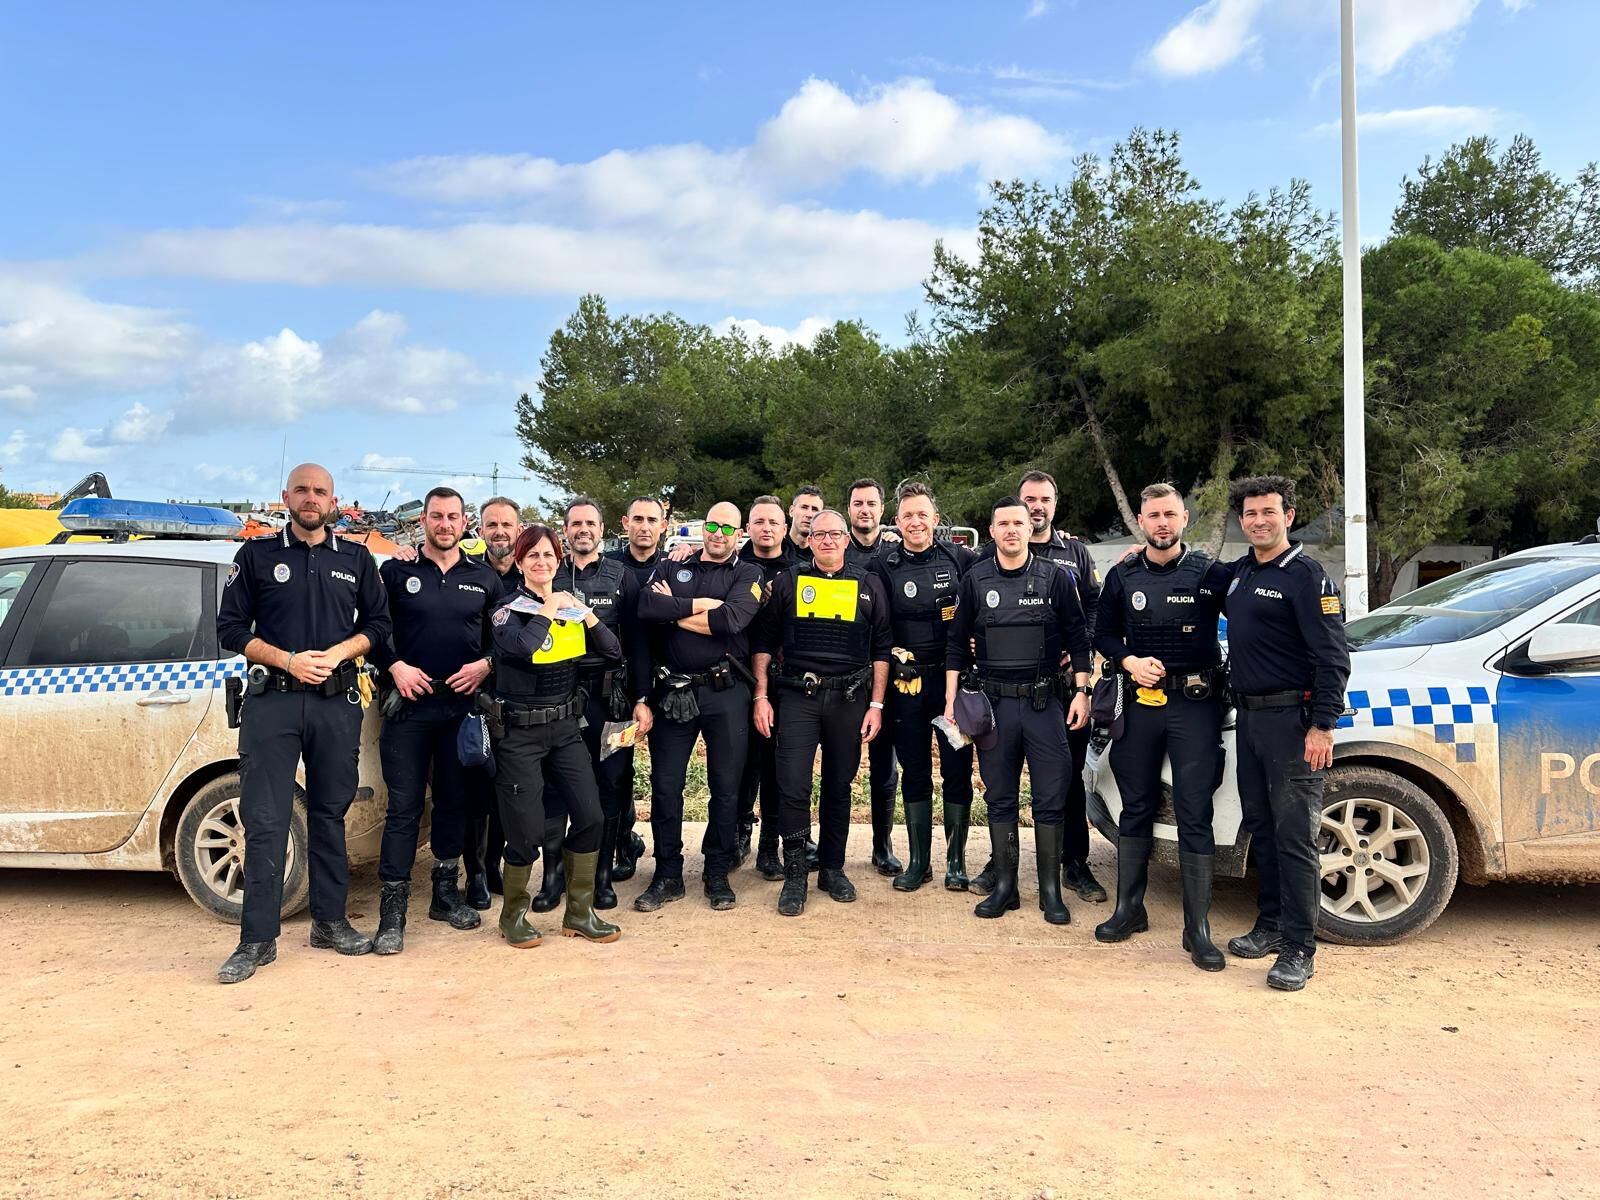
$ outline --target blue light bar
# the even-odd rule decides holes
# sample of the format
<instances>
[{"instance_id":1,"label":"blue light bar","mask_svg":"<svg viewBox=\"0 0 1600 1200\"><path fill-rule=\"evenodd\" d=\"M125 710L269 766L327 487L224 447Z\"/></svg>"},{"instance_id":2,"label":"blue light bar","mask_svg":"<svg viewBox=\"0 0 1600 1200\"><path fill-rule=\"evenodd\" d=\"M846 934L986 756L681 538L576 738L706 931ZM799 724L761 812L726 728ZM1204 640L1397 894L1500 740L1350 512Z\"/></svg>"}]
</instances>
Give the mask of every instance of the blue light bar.
<instances>
[{"instance_id":1,"label":"blue light bar","mask_svg":"<svg viewBox=\"0 0 1600 1200\"><path fill-rule=\"evenodd\" d=\"M227 538L236 536L244 529L243 521L236 514L211 506L90 497L70 501L57 517L63 527L75 533L94 533L118 535L191 538Z\"/></svg>"}]
</instances>

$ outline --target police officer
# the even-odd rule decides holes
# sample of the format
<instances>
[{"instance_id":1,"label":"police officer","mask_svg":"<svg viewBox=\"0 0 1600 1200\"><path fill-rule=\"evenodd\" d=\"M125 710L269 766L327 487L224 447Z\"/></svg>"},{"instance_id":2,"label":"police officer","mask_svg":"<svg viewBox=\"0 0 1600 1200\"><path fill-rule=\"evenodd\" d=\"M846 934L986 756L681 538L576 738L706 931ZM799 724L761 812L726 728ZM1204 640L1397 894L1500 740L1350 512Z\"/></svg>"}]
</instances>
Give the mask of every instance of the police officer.
<instances>
[{"instance_id":1,"label":"police officer","mask_svg":"<svg viewBox=\"0 0 1600 1200\"><path fill-rule=\"evenodd\" d=\"M1096 624L1095 647L1121 675L1123 731L1110 748L1110 764L1122 800L1117 847L1117 905L1111 917L1096 927L1095 937L1102 942L1118 942L1149 928L1144 898L1164 760L1170 759L1173 801L1178 828L1184 915L1183 946L1196 966L1213 972L1225 968L1225 956L1212 942L1209 925L1214 853L1212 796L1222 770L1220 738L1225 688L1217 621L1231 570L1181 541L1189 516L1176 487L1164 482L1144 488L1137 522L1147 541L1143 553L1117 563L1104 583Z\"/></svg>"},{"instance_id":2,"label":"police officer","mask_svg":"<svg viewBox=\"0 0 1600 1200\"><path fill-rule=\"evenodd\" d=\"M776 881L783 877L779 851L779 809L773 739L750 737L740 790L735 862L741 866L749 853L751 836L756 824L756 801L760 795L760 834L755 868L764 879ZM797 562L788 552L787 523L783 506L776 496L762 495L752 501L746 523L747 540L738 552L741 559L756 566L762 572L763 588Z\"/></svg>"},{"instance_id":3,"label":"police officer","mask_svg":"<svg viewBox=\"0 0 1600 1200\"><path fill-rule=\"evenodd\" d=\"M1018 807L1021 768L1026 759L1031 782L1041 909L1048 923L1066 925L1071 917L1061 897L1060 874L1068 776L1073 767L1066 729L1080 729L1088 722L1089 645L1086 622L1068 573L1030 551L1028 511L1016 496L998 500L992 508L990 533L996 544L996 556L978 561L961 580L954 620L947 636L945 718L954 723L958 688L975 654L976 682L993 707L995 741L989 749L979 743L978 758L988 807L995 879L994 891L974 909L978 916L992 919L1018 907ZM1064 714L1056 682L1064 655L1070 661L1072 696Z\"/></svg>"},{"instance_id":4,"label":"police officer","mask_svg":"<svg viewBox=\"0 0 1600 1200\"><path fill-rule=\"evenodd\" d=\"M802 484L795 492L789 511L789 529L786 550L797 561L811 562L812 554L809 544L809 533L812 521L825 505L824 496L818 488L810 484Z\"/></svg>"},{"instance_id":5,"label":"police officer","mask_svg":"<svg viewBox=\"0 0 1600 1200\"><path fill-rule=\"evenodd\" d=\"M1333 759L1333 730L1344 709L1350 661L1339 591L1322 567L1287 536L1295 516L1293 481L1277 475L1237 480L1230 488L1230 501L1252 550L1235 563L1225 599L1232 683L1237 709L1237 776L1245 825L1251 834L1258 870L1258 919L1249 934L1229 940L1228 950L1239 957L1256 958L1279 952L1267 982L1278 990L1299 991L1314 972L1315 924L1320 904L1320 858L1316 843L1327 771Z\"/></svg>"},{"instance_id":6,"label":"police officer","mask_svg":"<svg viewBox=\"0 0 1600 1200\"><path fill-rule=\"evenodd\" d=\"M426 493L421 521L425 540L420 555L408 562L391 557L380 569L393 624L392 640L373 649L372 660L389 670L394 695L386 695L380 745L388 802L380 856L380 920L374 948L380 955L401 953L421 815L430 783L433 806L430 837L435 862L428 916L462 930L477 928L482 920L458 890L458 868L464 848L467 786L456 745L460 723L492 668L488 617L499 600L500 584L492 569L460 552L458 543L466 525L461 493L442 485Z\"/></svg>"},{"instance_id":7,"label":"police officer","mask_svg":"<svg viewBox=\"0 0 1600 1200\"><path fill-rule=\"evenodd\" d=\"M895 746L891 736L875 738L869 745L869 788L873 834L871 862L880 875L897 876L905 869L892 848L893 811L898 779ZM849 526L849 541L845 549L845 560L864 569L885 547L894 545L894 539L882 537L884 494L881 486L875 479L863 478L852 482L847 492L847 511Z\"/></svg>"},{"instance_id":8,"label":"police officer","mask_svg":"<svg viewBox=\"0 0 1600 1200\"><path fill-rule=\"evenodd\" d=\"M702 847L705 860L703 888L713 910L732 909L737 899L728 879L734 856L739 785L746 755L751 713L748 629L762 598L761 570L736 556L741 515L735 504L721 502L711 507L704 521L702 553L683 562L661 561L639 600L640 622L654 628L657 684L654 707L656 719L650 734L652 810L651 823L656 869L649 887L635 899L635 909L648 912L685 896L682 874L683 793L689 758L697 737L705 737L710 804L709 821Z\"/></svg>"},{"instance_id":9,"label":"police officer","mask_svg":"<svg viewBox=\"0 0 1600 1200\"><path fill-rule=\"evenodd\" d=\"M338 510L332 477L322 466L307 463L291 471L282 496L291 518L280 532L249 540L237 552L217 613L218 641L225 651L242 654L252 665L240 736L241 816L245 829L244 899L239 944L217 973L220 983L241 982L275 959L297 764L305 759L312 946L354 956L371 951L373 942L353 928L344 915L348 882L344 819L355 792L362 709L355 660L386 640L391 632L386 599L374 560L362 544L340 540L328 527Z\"/></svg>"},{"instance_id":10,"label":"police officer","mask_svg":"<svg viewBox=\"0 0 1600 1200\"><path fill-rule=\"evenodd\" d=\"M960 577L977 558L968 548L935 539L939 516L933 493L926 484L912 481L897 489L896 525L902 540L886 546L868 565L882 577L890 609L895 646L885 716L886 731L900 764L909 854L907 869L893 881L896 890L916 891L930 876L933 786L932 721L943 712L947 629L954 616ZM945 738L938 737L947 857L945 889L964 892L968 887L964 855L972 798L972 748L953 749Z\"/></svg>"},{"instance_id":11,"label":"police officer","mask_svg":"<svg viewBox=\"0 0 1600 1200\"><path fill-rule=\"evenodd\" d=\"M854 901L857 892L843 871L850 819L850 790L860 762L862 743L871 743L880 733L892 637L887 600L880 578L862 566L845 562L847 527L842 514L826 508L814 518L810 534L814 563L794 566L776 578L753 629L756 730L764 737L775 736L785 881L777 904L780 915L795 916L803 912L807 891L806 841L813 767L820 744L822 755L819 812L819 888L839 903ZM778 690L775 716L772 688Z\"/></svg>"},{"instance_id":12,"label":"police officer","mask_svg":"<svg viewBox=\"0 0 1600 1200\"><path fill-rule=\"evenodd\" d=\"M580 665L589 652L613 664L621 664L621 644L595 613L554 583L563 555L553 530L531 523L518 537L513 556L522 574L523 584L492 613L496 676L490 716L495 740L496 784L507 840L499 930L514 949L539 945L540 935L527 920L532 853L544 836L543 800L547 775L559 778L567 799L571 821L562 851L566 901L561 933L597 942L614 942L622 931L596 915L594 899L603 818L590 755L578 727L585 702L580 690Z\"/></svg>"},{"instance_id":13,"label":"police officer","mask_svg":"<svg viewBox=\"0 0 1600 1200\"><path fill-rule=\"evenodd\" d=\"M1092 637L1100 590L1100 576L1084 543L1076 537L1054 529L1058 493L1054 478L1046 472L1031 469L1020 478L1018 495L1030 514L1029 550L1037 556L1058 563L1069 572ZM1063 856L1063 886L1076 892L1082 900L1104 903L1107 893L1093 874L1088 862L1089 836L1083 775L1091 730L1086 722L1082 728L1068 731L1068 740L1073 756L1073 767L1067 793ZM972 882L972 890L983 893L993 888L989 865ZM983 557L993 557L993 543L979 551Z\"/></svg>"},{"instance_id":14,"label":"police officer","mask_svg":"<svg viewBox=\"0 0 1600 1200\"><path fill-rule=\"evenodd\" d=\"M566 552L554 583L591 610L618 639L625 661L620 665L590 650L579 663L579 685L586 697L583 737L592 759L604 819L596 878L595 907L603 910L617 907L612 875L623 811L632 807L633 767L631 748L601 757L603 732L606 722L635 721L640 735L648 734L653 718L647 702L650 668L644 639L637 636L638 575L619 561L599 554L604 519L598 501L582 495L568 503L564 521ZM547 777L544 886L531 904L534 911L549 911L557 905L565 885L558 857L568 811L560 775Z\"/></svg>"},{"instance_id":15,"label":"police officer","mask_svg":"<svg viewBox=\"0 0 1600 1200\"><path fill-rule=\"evenodd\" d=\"M666 520L665 506L657 498L641 496L630 501L624 521L625 545L607 555L627 567L641 590L663 556L660 547ZM634 751L632 745L612 752L620 761L616 769L628 782L629 795L621 813L611 874L612 882L626 881L635 875L638 860L645 848L644 840L635 832L637 813L633 797Z\"/></svg>"}]
</instances>

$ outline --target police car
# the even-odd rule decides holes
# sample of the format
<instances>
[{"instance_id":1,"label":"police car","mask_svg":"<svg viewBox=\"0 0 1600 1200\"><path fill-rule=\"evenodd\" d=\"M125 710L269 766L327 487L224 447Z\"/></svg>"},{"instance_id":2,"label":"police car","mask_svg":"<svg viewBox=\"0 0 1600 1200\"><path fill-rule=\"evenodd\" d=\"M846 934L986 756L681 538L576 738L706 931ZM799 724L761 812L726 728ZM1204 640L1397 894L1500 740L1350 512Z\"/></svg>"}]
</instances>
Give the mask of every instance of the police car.
<instances>
[{"instance_id":1,"label":"police car","mask_svg":"<svg viewBox=\"0 0 1600 1200\"><path fill-rule=\"evenodd\" d=\"M173 871L200 907L224 920L238 922L242 903L244 842L239 813L238 733L228 725L225 681L245 674L244 659L219 653L215 626L218 598L239 543L226 539L241 528L237 516L202 507L93 499L72 502L59 518L69 530L123 539L0 549L0 744L5 745L5 769L0 772L0 867ZM377 859L386 802L379 770L376 705L364 720L358 791L347 817L347 850L352 864ZM297 806L287 855L283 910L287 916L306 906L309 886L305 814Z\"/></svg>"},{"instance_id":2,"label":"police car","mask_svg":"<svg viewBox=\"0 0 1600 1200\"><path fill-rule=\"evenodd\" d=\"M1600 881L1600 545L1569 544L1528 550L1469 568L1398 598L1346 626L1353 653L1346 711L1335 732L1335 761L1328 778L1319 838L1322 867L1320 937L1347 944L1390 944L1426 928L1444 909L1457 884L1508 880ZM1214 799L1218 873L1244 874L1249 848L1233 774L1232 720L1223 733L1228 765ZM1120 803L1103 739L1095 739L1085 773L1091 820L1113 842ZM1176 828L1168 792L1156 825L1156 856L1176 863Z\"/></svg>"}]
</instances>

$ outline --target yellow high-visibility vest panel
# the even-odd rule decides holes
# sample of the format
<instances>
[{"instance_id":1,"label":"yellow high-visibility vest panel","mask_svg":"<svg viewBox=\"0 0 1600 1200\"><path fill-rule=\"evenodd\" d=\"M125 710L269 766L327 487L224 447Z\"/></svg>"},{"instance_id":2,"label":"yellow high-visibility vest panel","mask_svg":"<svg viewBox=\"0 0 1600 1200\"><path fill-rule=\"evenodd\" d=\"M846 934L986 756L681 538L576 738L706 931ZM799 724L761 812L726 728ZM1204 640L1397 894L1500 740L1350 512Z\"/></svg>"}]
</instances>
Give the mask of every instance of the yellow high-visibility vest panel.
<instances>
[{"instance_id":1,"label":"yellow high-visibility vest panel","mask_svg":"<svg viewBox=\"0 0 1600 1200\"><path fill-rule=\"evenodd\" d=\"M802 574L797 577L796 615L801 618L818 618L855 621L857 612L859 581L847 578L826 578Z\"/></svg>"},{"instance_id":2,"label":"yellow high-visibility vest panel","mask_svg":"<svg viewBox=\"0 0 1600 1200\"><path fill-rule=\"evenodd\" d=\"M586 652L585 628L582 622L566 622L558 621L553 623L543 646L532 655L532 662L542 664L561 662L580 657Z\"/></svg>"}]
</instances>

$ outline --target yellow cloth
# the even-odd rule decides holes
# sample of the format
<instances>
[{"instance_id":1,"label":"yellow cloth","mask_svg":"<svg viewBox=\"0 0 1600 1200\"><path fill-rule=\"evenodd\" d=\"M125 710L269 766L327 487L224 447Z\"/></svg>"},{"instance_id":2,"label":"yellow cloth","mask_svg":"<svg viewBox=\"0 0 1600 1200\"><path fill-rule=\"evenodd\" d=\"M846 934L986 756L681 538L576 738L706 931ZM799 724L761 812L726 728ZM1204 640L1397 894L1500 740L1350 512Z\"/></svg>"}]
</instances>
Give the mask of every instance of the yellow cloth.
<instances>
[{"instance_id":1,"label":"yellow cloth","mask_svg":"<svg viewBox=\"0 0 1600 1200\"><path fill-rule=\"evenodd\" d=\"M856 619L859 583L854 579L842 578L832 579L802 574L797 578L796 615L801 618L818 618L851 621Z\"/></svg>"},{"instance_id":2,"label":"yellow cloth","mask_svg":"<svg viewBox=\"0 0 1600 1200\"><path fill-rule=\"evenodd\" d=\"M1159 707L1167 705L1167 693L1164 689L1139 687L1136 692L1136 702L1142 706Z\"/></svg>"}]
</instances>

